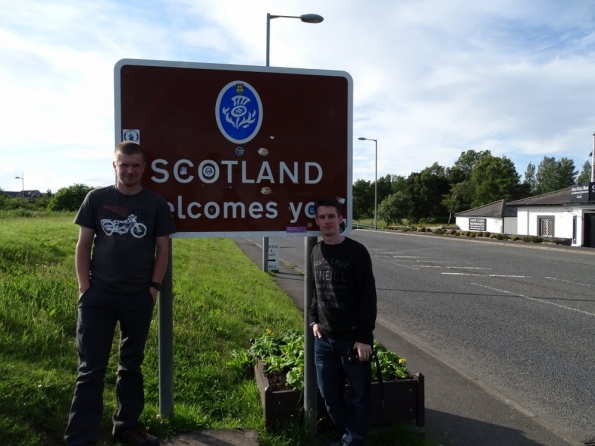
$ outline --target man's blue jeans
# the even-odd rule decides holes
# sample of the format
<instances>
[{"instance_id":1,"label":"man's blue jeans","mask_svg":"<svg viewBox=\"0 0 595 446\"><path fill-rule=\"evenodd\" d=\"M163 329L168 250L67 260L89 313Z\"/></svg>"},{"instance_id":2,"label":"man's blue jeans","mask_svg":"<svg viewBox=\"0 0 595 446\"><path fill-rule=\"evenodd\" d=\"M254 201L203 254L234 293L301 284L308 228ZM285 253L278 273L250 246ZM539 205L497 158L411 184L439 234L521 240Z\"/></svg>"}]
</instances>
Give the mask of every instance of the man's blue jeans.
<instances>
[{"instance_id":1,"label":"man's blue jeans","mask_svg":"<svg viewBox=\"0 0 595 446\"><path fill-rule=\"evenodd\" d=\"M349 349L353 348L354 342L338 340L324 336L320 338L315 337L314 349L318 386L325 401L326 409L338 432L342 437L342 446L359 446L364 445L370 429L370 404L371 370L369 362L363 362L353 363L348 360L347 353ZM349 381L351 397L349 402L345 394L345 379Z\"/></svg>"},{"instance_id":2,"label":"man's blue jeans","mask_svg":"<svg viewBox=\"0 0 595 446\"><path fill-rule=\"evenodd\" d=\"M104 379L109 360L116 323L120 324L119 362L116 392L118 407L113 417L114 433L133 427L137 422L144 408L144 388L141 366L144 359L144 351L153 313L154 305L153 297L148 289L135 294L115 294L92 286L81 297L78 304L78 315L76 341L79 358L77 379L65 435L66 445L96 445L102 418Z\"/></svg>"}]
</instances>

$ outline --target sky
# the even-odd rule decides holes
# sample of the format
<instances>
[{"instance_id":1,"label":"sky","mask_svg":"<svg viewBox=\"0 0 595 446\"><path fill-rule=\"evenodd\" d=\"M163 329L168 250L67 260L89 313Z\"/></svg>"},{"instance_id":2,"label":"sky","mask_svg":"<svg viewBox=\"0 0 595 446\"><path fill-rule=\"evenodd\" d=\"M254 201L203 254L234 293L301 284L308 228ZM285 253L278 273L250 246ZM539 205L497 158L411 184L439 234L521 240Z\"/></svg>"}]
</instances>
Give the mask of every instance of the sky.
<instances>
[{"instance_id":1,"label":"sky","mask_svg":"<svg viewBox=\"0 0 595 446\"><path fill-rule=\"evenodd\" d=\"M591 152L595 130L595 3L591 0L323 0L93 0L0 0L0 188L7 191L29 190L54 191L79 183L94 187L113 184L112 152L114 144L114 65L123 58L259 66L266 65L266 14L297 16L311 12L325 17L320 25L287 18L271 19L270 66L345 71L353 77L353 179L373 180L388 174L406 176L437 163L450 168L463 152L489 150L494 155L512 159L521 177L530 163L538 166L545 156L572 159L579 172ZM358 136L377 140L377 160L374 141L359 141Z\"/></svg>"}]
</instances>

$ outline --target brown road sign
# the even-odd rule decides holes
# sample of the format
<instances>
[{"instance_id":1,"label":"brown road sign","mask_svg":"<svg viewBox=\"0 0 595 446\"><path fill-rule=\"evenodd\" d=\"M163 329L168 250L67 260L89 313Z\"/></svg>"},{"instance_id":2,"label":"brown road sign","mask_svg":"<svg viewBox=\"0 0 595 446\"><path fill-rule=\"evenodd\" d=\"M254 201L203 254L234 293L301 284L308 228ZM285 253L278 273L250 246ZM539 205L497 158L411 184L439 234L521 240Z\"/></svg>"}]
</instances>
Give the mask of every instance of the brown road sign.
<instances>
[{"instance_id":1,"label":"brown road sign","mask_svg":"<svg viewBox=\"0 0 595 446\"><path fill-rule=\"evenodd\" d=\"M352 146L352 79L346 72L140 60L120 60L115 67L115 111L116 143L125 140L138 141L147 152L147 166L143 185L163 195L169 201L180 237L319 235L314 219L313 201L322 196L334 196L344 202L344 217L351 222Z\"/></svg>"}]
</instances>

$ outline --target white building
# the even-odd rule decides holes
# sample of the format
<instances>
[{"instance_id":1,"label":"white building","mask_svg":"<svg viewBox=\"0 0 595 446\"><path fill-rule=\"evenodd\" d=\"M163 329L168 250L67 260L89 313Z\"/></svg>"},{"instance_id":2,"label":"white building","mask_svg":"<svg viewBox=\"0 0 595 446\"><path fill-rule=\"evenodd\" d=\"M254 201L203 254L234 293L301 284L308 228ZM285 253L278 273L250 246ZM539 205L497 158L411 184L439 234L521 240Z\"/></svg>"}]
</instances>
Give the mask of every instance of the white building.
<instances>
[{"instance_id":1,"label":"white building","mask_svg":"<svg viewBox=\"0 0 595 446\"><path fill-rule=\"evenodd\" d=\"M547 238L567 239L572 246L578 246L595 247L595 188L592 187L595 183L588 185L582 185L570 187L557 191L523 199L510 202L507 205L517 207L517 235L532 235Z\"/></svg>"},{"instance_id":2,"label":"white building","mask_svg":"<svg viewBox=\"0 0 595 446\"><path fill-rule=\"evenodd\" d=\"M515 234L517 230L517 208L509 206L505 200L498 200L498 201L455 214L456 223L459 228L464 231L499 233Z\"/></svg>"}]
</instances>

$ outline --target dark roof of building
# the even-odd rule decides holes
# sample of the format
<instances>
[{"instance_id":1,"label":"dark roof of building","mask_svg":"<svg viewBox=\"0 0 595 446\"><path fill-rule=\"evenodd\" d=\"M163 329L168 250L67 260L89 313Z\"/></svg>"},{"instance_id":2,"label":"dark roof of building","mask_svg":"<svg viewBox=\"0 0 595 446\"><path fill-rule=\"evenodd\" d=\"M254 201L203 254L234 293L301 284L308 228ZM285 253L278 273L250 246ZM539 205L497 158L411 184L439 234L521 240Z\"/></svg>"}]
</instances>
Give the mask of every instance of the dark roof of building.
<instances>
[{"instance_id":1,"label":"dark roof of building","mask_svg":"<svg viewBox=\"0 0 595 446\"><path fill-rule=\"evenodd\" d=\"M571 187L569 187L564 189L522 199L507 203L511 206L541 206L564 205L570 203L571 199Z\"/></svg>"},{"instance_id":2,"label":"dark roof of building","mask_svg":"<svg viewBox=\"0 0 595 446\"><path fill-rule=\"evenodd\" d=\"M24 191L1 191L0 193L4 194L10 198L34 198L38 197L42 195L39 190L26 190Z\"/></svg>"},{"instance_id":3,"label":"dark roof of building","mask_svg":"<svg viewBox=\"0 0 595 446\"><path fill-rule=\"evenodd\" d=\"M509 206L506 200L499 200L479 207L456 213L455 216L468 217L481 217L492 218L515 217L517 216L517 209Z\"/></svg>"}]
</instances>

